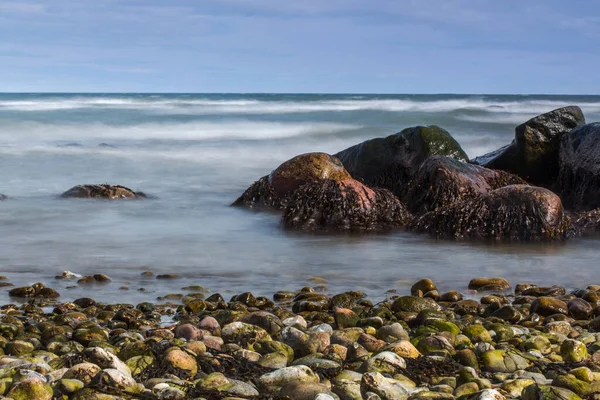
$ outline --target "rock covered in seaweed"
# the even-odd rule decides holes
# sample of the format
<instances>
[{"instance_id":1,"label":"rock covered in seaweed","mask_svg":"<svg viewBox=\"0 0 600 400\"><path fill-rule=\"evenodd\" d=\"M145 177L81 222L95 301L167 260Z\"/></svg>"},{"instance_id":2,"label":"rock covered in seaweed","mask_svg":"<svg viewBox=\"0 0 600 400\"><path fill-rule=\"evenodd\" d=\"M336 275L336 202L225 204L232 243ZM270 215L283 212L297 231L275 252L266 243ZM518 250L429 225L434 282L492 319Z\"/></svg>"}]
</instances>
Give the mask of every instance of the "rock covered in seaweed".
<instances>
[{"instance_id":1,"label":"rock covered in seaweed","mask_svg":"<svg viewBox=\"0 0 600 400\"><path fill-rule=\"evenodd\" d=\"M413 223L412 230L428 233L436 237L443 237L461 239L482 239L504 241L537 241L560 240L568 238L572 233L572 227L569 219L565 214L559 197L549 190L543 188L523 185L511 185L491 191L488 193L463 202L458 202L425 214Z\"/></svg>"},{"instance_id":2,"label":"rock covered in seaweed","mask_svg":"<svg viewBox=\"0 0 600 400\"><path fill-rule=\"evenodd\" d=\"M387 189L372 189L353 179L339 181L325 180L310 183L303 186L295 192L284 211L283 218L284 227L316 231L382 230L405 225L409 222L410 216L403 204Z\"/></svg>"},{"instance_id":3,"label":"rock covered in seaweed","mask_svg":"<svg viewBox=\"0 0 600 400\"><path fill-rule=\"evenodd\" d=\"M275 209L283 209L287 201L296 189L309 182L313 182L325 179L338 180L352 179L350 175L346 170L339 159L326 153L308 153L299 155L283 163L268 175L261 178L249 187L233 204L251 207L263 207Z\"/></svg>"},{"instance_id":4,"label":"rock covered in seaweed","mask_svg":"<svg viewBox=\"0 0 600 400\"><path fill-rule=\"evenodd\" d=\"M515 139L508 145L488 154L478 157L473 161L487 168L503 170L516 174L532 184L547 186L551 186L558 175L559 169L559 149L562 136L578 126L585 123L585 118L580 108L576 106L570 106L551 111L535 117L515 128Z\"/></svg>"},{"instance_id":5,"label":"rock covered in seaweed","mask_svg":"<svg viewBox=\"0 0 600 400\"><path fill-rule=\"evenodd\" d=\"M523 180L517 176L503 171L492 170L476 165L465 163L451 158L440 156L432 156L422 164L412 182L406 198L407 208L414 213L423 213L434 210L441 206L446 206L458 201L466 200L504 186L515 184L526 184Z\"/></svg>"},{"instance_id":6,"label":"rock covered in seaweed","mask_svg":"<svg viewBox=\"0 0 600 400\"><path fill-rule=\"evenodd\" d=\"M600 234L600 209L596 209L591 211L581 213L577 215L574 219L573 225L576 231L580 234L586 236L595 236Z\"/></svg>"},{"instance_id":7,"label":"rock covered in seaweed","mask_svg":"<svg viewBox=\"0 0 600 400\"><path fill-rule=\"evenodd\" d=\"M385 138L375 138L356 145L335 154L341 161L353 178L360 180L370 187L382 187L390 190L402 200L408 189L408 184L422 163L429 157L433 155L442 155L462 161L467 161L468 157L456 140L445 130L437 126L419 126L405 129L400 132Z\"/></svg>"},{"instance_id":8,"label":"rock covered in seaweed","mask_svg":"<svg viewBox=\"0 0 600 400\"><path fill-rule=\"evenodd\" d=\"M600 207L600 123L591 123L577 128L563 136L560 145L560 170L554 190L559 194L566 208L578 210L588 210Z\"/></svg>"},{"instance_id":9,"label":"rock covered in seaweed","mask_svg":"<svg viewBox=\"0 0 600 400\"><path fill-rule=\"evenodd\" d=\"M147 196L142 192L136 192L126 187L118 185L101 184L99 185L79 185L72 188L62 194L61 197L66 198L85 198L108 199L112 200L117 199L133 199L146 198Z\"/></svg>"}]
</instances>

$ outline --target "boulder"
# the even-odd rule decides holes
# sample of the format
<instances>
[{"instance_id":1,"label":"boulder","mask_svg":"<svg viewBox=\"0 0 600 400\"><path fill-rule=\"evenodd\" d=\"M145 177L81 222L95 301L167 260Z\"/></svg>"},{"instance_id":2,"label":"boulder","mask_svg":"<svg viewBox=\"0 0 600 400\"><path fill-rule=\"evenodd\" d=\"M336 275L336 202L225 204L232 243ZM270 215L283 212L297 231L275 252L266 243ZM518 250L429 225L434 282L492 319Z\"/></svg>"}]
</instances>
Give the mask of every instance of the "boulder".
<instances>
[{"instance_id":1,"label":"boulder","mask_svg":"<svg viewBox=\"0 0 600 400\"><path fill-rule=\"evenodd\" d=\"M442 237L459 239L509 241L540 241L563 240L571 236L572 230L569 218L565 214L559 196L544 188L521 185L511 185L490 192L484 195L463 202L459 202L427 213L414 221L411 227L414 231L428 233L435 237Z\"/></svg>"},{"instance_id":2,"label":"boulder","mask_svg":"<svg viewBox=\"0 0 600 400\"><path fill-rule=\"evenodd\" d=\"M585 120L581 109L576 106L570 106L551 111L533 118L515 128L515 139L508 145L488 154L475 158L473 161L487 168L502 170L514 173L532 184L550 187L558 175L559 169L559 150L562 136L580 125L585 124Z\"/></svg>"},{"instance_id":3,"label":"boulder","mask_svg":"<svg viewBox=\"0 0 600 400\"><path fill-rule=\"evenodd\" d=\"M295 157L283 163L268 175L261 178L249 187L232 205L237 206L245 206L253 208L265 208L278 210L284 208L289 198L295 191L306 183L329 179L334 181L352 179L338 158L325 153L306 153Z\"/></svg>"},{"instance_id":4,"label":"boulder","mask_svg":"<svg viewBox=\"0 0 600 400\"><path fill-rule=\"evenodd\" d=\"M402 200L408 189L408 184L422 163L429 157L433 155L442 155L462 161L467 161L468 157L461 147L447 131L437 126L419 126L405 129L400 132L385 138L375 138L351 147L334 155L340 159L344 166L353 177L372 187L382 187L390 190Z\"/></svg>"},{"instance_id":5,"label":"boulder","mask_svg":"<svg viewBox=\"0 0 600 400\"><path fill-rule=\"evenodd\" d=\"M283 214L283 223L286 228L301 229L311 231L336 231L383 230L406 225L410 221L410 216L403 204L387 189L371 189L354 179L350 179L338 181L327 179L318 182L314 182L304 185L293 194L286 207Z\"/></svg>"},{"instance_id":6,"label":"boulder","mask_svg":"<svg viewBox=\"0 0 600 400\"><path fill-rule=\"evenodd\" d=\"M600 123L593 123L578 127L562 137L559 154L560 162L560 168L554 189L560 196L566 208L576 210L592 210L600 207Z\"/></svg>"},{"instance_id":7,"label":"boulder","mask_svg":"<svg viewBox=\"0 0 600 400\"><path fill-rule=\"evenodd\" d=\"M60 196L63 198L84 198L107 199L111 200L120 199L133 199L146 198L147 196L142 192L134 192L133 190L123 186L117 185L99 184L101 185L79 185L72 188L65 192Z\"/></svg>"},{"instance_id":8,"label":"boulder","mask_svg":"<svg viewBox=\"0 0 600 400\"><path fill-rule=\"evenodd\" d=\"M412 181L406 197L407 208L413 213L423 213L434 210L439 207L449 205L455 202L472 198L498 188L515 184L525 184L527 183L517 176L507 172L488 169L480 166L466 163L450 158L442 156L432 156L421 165Z\"/></svg>"}]
</instances>

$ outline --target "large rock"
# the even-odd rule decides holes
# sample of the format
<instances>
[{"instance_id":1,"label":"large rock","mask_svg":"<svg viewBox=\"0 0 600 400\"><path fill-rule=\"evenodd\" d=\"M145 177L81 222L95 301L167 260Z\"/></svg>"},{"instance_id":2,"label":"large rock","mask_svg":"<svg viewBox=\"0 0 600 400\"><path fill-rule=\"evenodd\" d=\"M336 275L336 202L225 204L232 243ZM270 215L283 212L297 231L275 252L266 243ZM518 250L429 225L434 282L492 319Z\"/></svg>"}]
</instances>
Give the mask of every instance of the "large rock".
<instances>
[{"instance_id":1,"label":"large rock","mask_svg":"<svg viewBox=\"0 0 600 400\"><path fill-rule=\"evenodd\" d=\"M419 126L405 129L400 132L385 138L375 138L351 147L336 154L343 164L353 177L372 187L381 187L389 189L402 200L408 189L408 184L422 163L429 157L433 155L442 155L464 161L468 160L466 153L447 131L437 126Z\"/></svg>"},{"instance_id":2,"label":"large rock","mask_svg":"<svg viewBox=\"0 0 600 400\"><path fill-rule=\"evenodd\" d=\"M432 156L422 164L412 182L406 198L406 204L409 210L414 213L423 213L434 210L439 207L449 205L455 202L472 198L498 188L514 184L523 184L527 183L517 176L507 172L488 169L480 166L466 163L450 158L442 156Z\"/></svg>"},{"instance_id":3,"label":"large rock","mask_svg":"<svg viewBox=\"0 0 600 400\"><path fill-rule=\"evenodd\" d=\"M516 174L532 184L548 186L553 183L558 174L559 168L559 149L562 136L578 126L586 123L581 108L574 106L560 108L533 118L515 128L515 139L508 145L491 153L478 157L473 161L488 168L503 170Z\"/></svg>"},{"instance_id":4,"label":"large rock","mask_svg":"<svg viewBox=\"0 0 600 400\"><path fill-rule=\"evenodd\" d=\"M117 199L133 199L146 198L147 196L142 192L136 192L124 186L116 185L101 184L99 185L79 185L72 188L62 194L61 197L66 198L85 198L108 199L112 200Z\"/></svg>"},{"instance_id":5,"label":"large rock","mask_svg":"<svg viewBox=\"0 0 600 400\"><path fill-rule=\"evenodd\" d=\"M283 225L288 228L317 231L383 230L405 225L409 222L410 216L403 204L387 189L371 189L354 179L340 180L324 180L307 184L296 191L288 203L283 214Z\"/></svg>"},{"instance_id":6,"label":"large rock","mask_svg":"<svg viewBox=\"0 0 600 400\"><path fill-rule=\"evenodd\" d=\"M261 178L250 186L232 205L262 208L270 208L278 210L284 208L290 196L300 187L309 182L316 182L324 179L339 180L351 179L350 175L339 160L335 157L325 153L307 153L295 157L283 163L268 175Z\"/></svg>"},{"instance_id":7,"label":"large rock","mask_svg":"<svg viewBox=\"0 0 600 400\"><path fill-rule=\"evenodd\" d=\"M413 223L411 228L415 231L428 233L436 237L442 237L460 239L510 241L538 241L561 240L568 238L572 233L570 221L565 214L559 197L547 189L522 185L511 185L492 191L487 194L462 202L455 203L425 214Z\"/></svg>"},{"instance_id":8,"label":"large rock","mask_svg":"<svg viewBox=\"0 0 600 400\"><path fill-rule=\"evenodd\" d=\"M560 169L554 190L560 195L566 209L583 210L590 210L600 207L600 122L581 126L564 135L560 144Z\"/></svg>"}]
</instances>

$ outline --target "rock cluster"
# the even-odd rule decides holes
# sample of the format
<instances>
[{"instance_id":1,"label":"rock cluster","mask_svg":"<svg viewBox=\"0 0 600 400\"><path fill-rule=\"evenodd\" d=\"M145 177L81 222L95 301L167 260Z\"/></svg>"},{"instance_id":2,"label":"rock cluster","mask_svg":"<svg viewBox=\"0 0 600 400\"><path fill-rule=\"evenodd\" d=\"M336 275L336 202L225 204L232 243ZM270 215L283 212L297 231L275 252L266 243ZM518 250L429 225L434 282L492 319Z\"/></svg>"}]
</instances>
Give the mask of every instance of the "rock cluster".
<instances>
[{"instance_id":1,"label":"rock cluster","mask_svg":"<svg viewBox=\"0 0 600 400\"><path fill-rule=\"evenodd\" d=\"M35 399L115 400L120 399L177 400L189 399L394 400L453 399L470 400L501 399L596 399L600 391L600 285L569 291L560 286L544 287L523 283L512 286L504 278L472 278L470 298L455 290L441 294L433 280L423 279L412 286L410 295L393 295L374 305L362 292L352 291L329 296L308 287L295 291L278 291L270 299L247 292L232 297L228 302L218 293L206 297L198 291L182 295L181 303L101 304L88 297L60 304L55 298L22 304L4 304L0 310L0 395L16 400Z\"/></svg>"},{"instance_id":2,"label":"rock cluster","mask_svg":"<svg viewBox=\"0 0 600 400\"><path fill-rule=\"evenodd\" d=\"M282 226L291 229L331 232L342 231L373 231L403 228L441 238L504 241L561 241L580 234L591 234L600 231L600 218L595 210L600 205L600 123L586 125L583 113L574 105L540 115L518 126L512 143L504 148L470 161L460 146L446 130L436 126L416 126L384 138L375 138L353 146L332 156L324 153L308 153L293 158L253 184L234 204L282 212Z\"/></svg>"}]
</instances>

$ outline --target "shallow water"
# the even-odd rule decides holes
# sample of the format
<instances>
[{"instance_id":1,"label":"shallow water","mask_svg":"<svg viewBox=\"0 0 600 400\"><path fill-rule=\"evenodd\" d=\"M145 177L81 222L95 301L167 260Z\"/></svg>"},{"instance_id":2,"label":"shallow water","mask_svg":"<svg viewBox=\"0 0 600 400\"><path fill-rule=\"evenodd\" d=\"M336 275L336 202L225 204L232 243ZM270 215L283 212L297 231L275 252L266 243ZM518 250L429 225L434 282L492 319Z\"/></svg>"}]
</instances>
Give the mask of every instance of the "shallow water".
<instances>
[{"instance_id":1,"label":"shallow water","mask_svg":"<svg viewBox=\"0 0 600 400\"><path fill-rule=\"evenodd\" d=\"M249 185L290 157L308 151L336 152L368 138L387 135L417 124L437 124L450 131L472 158L512 141L515 126L533 116L569 104L581 105L588 122L600 120L600 96L561 96L253 95L96 95L0 94L0 192L11 197L0 205L0 273L17 286L41 281L57 289L67 299L89 296L105 301L139 302L181 291L182 286L196 284L228 295L245 291L268 295L279 289L295 289L311 283L310 276L325 277L330 293L357 288L378 299L392 288L403 294L415 279L431 276L442 289L465 289L471 277L499 274L513 283L528 281L542 284L561 283L573 288L600 282L596 240L579 239L559 245L489 245L436 241L424 236L401 232L379 235L315 236L282 232L276 214L251 212L228 207ZM57 199L59 194L77 184L105 182L124 185L157 196L157 200L121 202ZM67 289L75 283L53 279L65 269L80 274L105 273L113 279L112 283ZM161 280L139 276L144 271L181 274L182 280ZM6 302L8 289L0 288L1 301Z\"/></svg>"}]
</instances>

